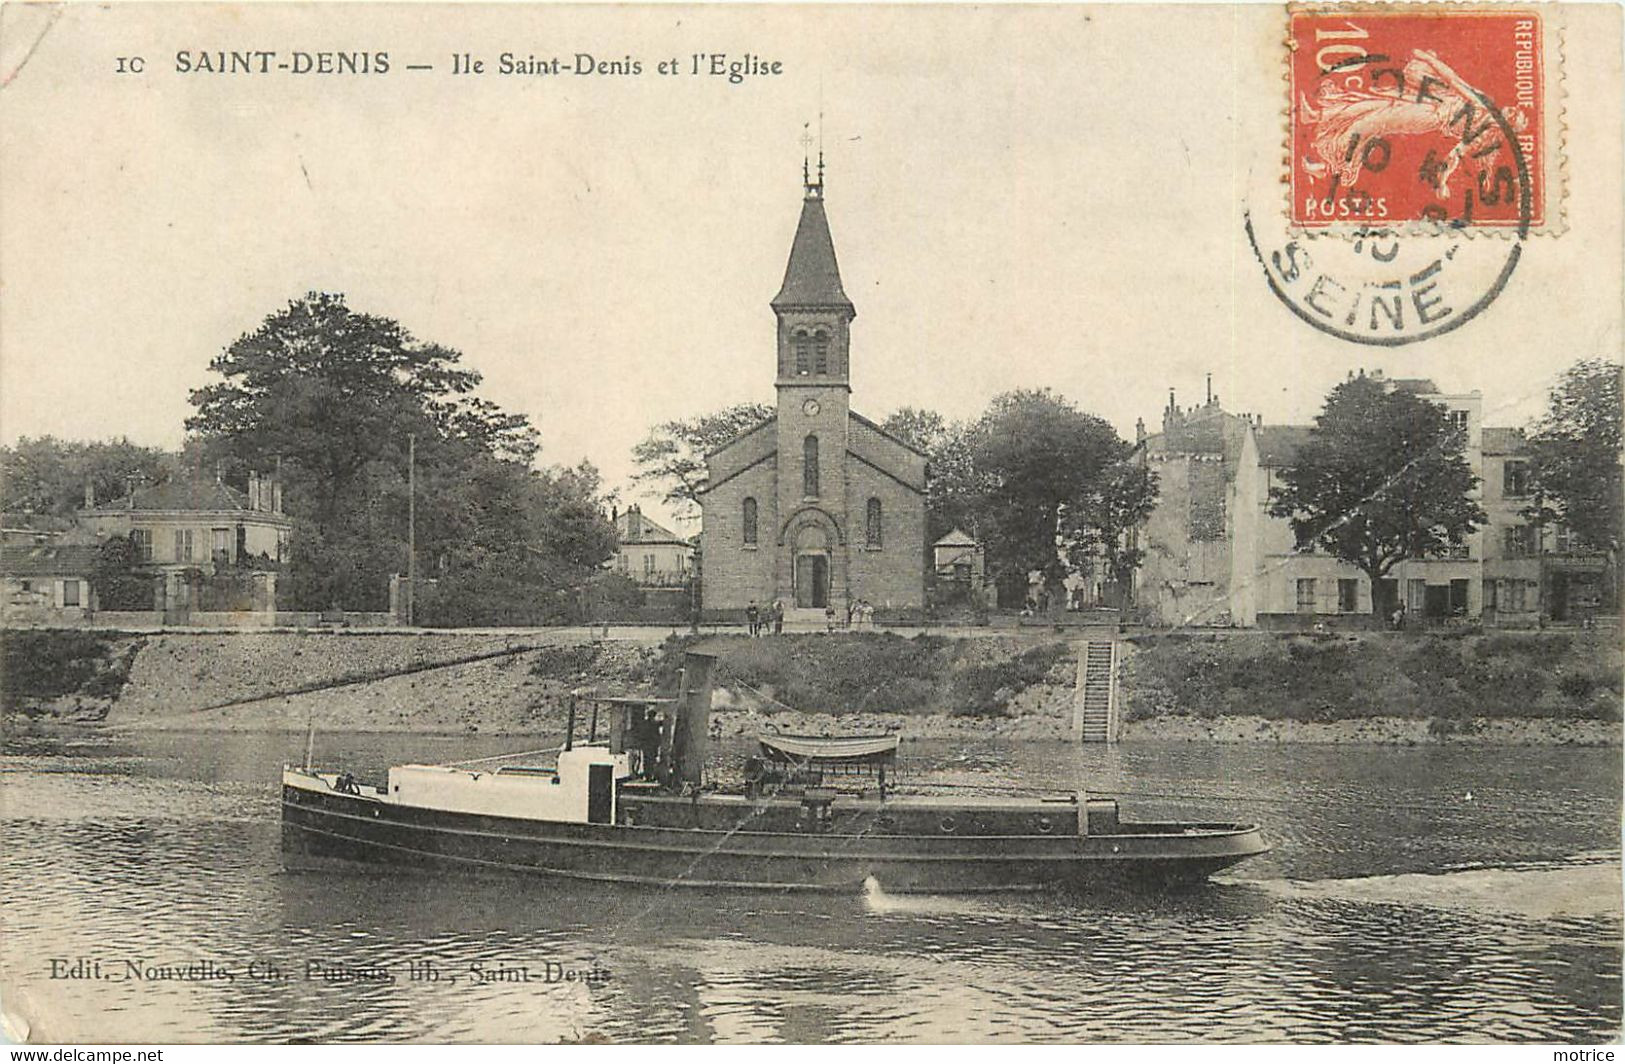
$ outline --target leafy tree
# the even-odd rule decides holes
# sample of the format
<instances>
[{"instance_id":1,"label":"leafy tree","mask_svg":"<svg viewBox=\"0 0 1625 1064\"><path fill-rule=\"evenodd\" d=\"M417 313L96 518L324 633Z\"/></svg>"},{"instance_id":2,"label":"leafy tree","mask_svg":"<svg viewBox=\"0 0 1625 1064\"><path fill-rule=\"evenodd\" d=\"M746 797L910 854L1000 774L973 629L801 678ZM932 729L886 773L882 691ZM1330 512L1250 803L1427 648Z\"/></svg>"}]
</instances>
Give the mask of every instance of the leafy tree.
<instances>
[{"instance_id":1,"label":"leafy tree","mask_svg":"<svg viewBox=\"0 0 1625 1064\"><path fill-rule=\"evenodd\" d=\"M590 467L542 472L531 467L540 450L536 433L524 416L509 414L473 393L481 379L450 348L418 341L393 320L352 311L339 294L311 293L272 315L213 360L210 367L224 379L191 393L196 413L188 421L196 460L221 462L233 478L252 470L282 469L285 506L296 521L290 571L278 586L295 609L382 608L390 574L407 570L408 441L416 439L419 574L478 586L497 599L517 600L564 590L554 582L571 580L609 557L614 533L600 512L598 476Z\"/></svg>"},{"instance_id":2,"label":"leafy tree","mask_svg":"<svg viewBox=\"0 0 1625 1064\"><path fill-rule=\"evenodd\" d=\"M912 445L928 456L927 504L927 544L932 543L957 527L975 537L979 534L978 500L986 494L987 488L977 474L970 446L969 426L948 420L935 411L906 407L893 413L881 424L885 431Z\"/></svg>"},{"instance_id":3,"label":"leafy tree","mask_svg":"<svg viewBox=\"0 0 1625 1064\"><path fill-rule=\"evenodd\" d=\"M1137 461L1122 461L1106 469L1069 505L1063 519L1063 539L1066 545L1068 561L1075 572L1089 573L1098 563L1104 572L1111 604L1120 606L1144 555L1132 533L1148 519L1156 504L1158 485L1156 473Z\"/></svg>"},{"instance_id":4,"label":"leafy tree","mask_svg":"<svg viewBox=\"0 0 1625 1064\"><path fill-rule=\"evenodd\" d=\"M647 438L633 447L632 455L637 468L632 482L660 490L663 501L672 507L677 517L690 518L698 511L698 497L706 482L705 455L774 415L774 407L748 401L694 418L664 422L653 428Z\"/></svg>"},{"instance_id":5,"label":"leafy tree","mask_svg":"<svg viewBox=\"0 0 1625 1064\"><path fill-rule=\"evenodd\" d=\"M1058 546L1062 515L1070 508L1082 514L1087 508L1078 504L1089 497L1101 475L1132 450L1106 421L1077 409L1069 400L1047 389L1014 391L997 396L967 434L967 457L970 468L970 508L976 517L974 533L983 545L990 578L997 583L1002 604L1013 605L1024 599L1029 571L1042 571L1051 587L1057 586L1069 570Z\"/></svg>"},{"instance_id":6,"label":"leafy tree","mask_svg":"<svg viewBox=\"0 0 1625 1064\"><path fill-rule=\"evenodd\" d=\"M0 480L0 510L64 516L82 506L87 480L94 489L97 501L103 503L128 493L132 481L150 482L164 478L168 456L160 450L138 446L123 438L102 442L65 441L46 436L19 439L15 447L0 448L0 466L5 474Z\"/></svg>"},{"instance_id":7,"label":"leafy tree","mask_svg":"<svg viewBox=\"0 0 1625 1064\"><path fill-rule=\"evenodd\" d=\"M1373 613L1380 618L1388 606L1377 592L1381 581L1401 561L1437 555L1458 544L1488 517L1470 495L1478 481L1463 454L1465 441L1461 432L1450 425L1443 407L1407 391L1388 389L1381 381L1361 376L1335 386L1281 485L1271 490L1270 514L1289 519L1301 548L1312 546L1359 567L1373 582Z\"/></svg>"},{"instance_id":8,"label":"leafy tree","mask_svg":"<svg viewBox=\"0 0 1625 1064\"><path fill-rule=\"evenodd\" d=\"M104 610L150 610L154 608L155 596L154 576L137 572L138 550L132 539L125 536L112 536L101 543L90 577L100 608Z\"/></svg>"},{"instance_id":9,"label":"leafy tree","mask_svg":"<svg viewBox=\"0 0 1625 1064\"><path fill-rule=\"evenodd\" d=\"M1529 437L1532 488L1538 501L1527 513L1539 524L1561 523L1581 545L1598 551L1617 552L1621 536L1621 484L1622 410L1621 365L1601 360L1582 360L1567 370L1550 396L1548 411Z\"/></svg>"}]
</instances>

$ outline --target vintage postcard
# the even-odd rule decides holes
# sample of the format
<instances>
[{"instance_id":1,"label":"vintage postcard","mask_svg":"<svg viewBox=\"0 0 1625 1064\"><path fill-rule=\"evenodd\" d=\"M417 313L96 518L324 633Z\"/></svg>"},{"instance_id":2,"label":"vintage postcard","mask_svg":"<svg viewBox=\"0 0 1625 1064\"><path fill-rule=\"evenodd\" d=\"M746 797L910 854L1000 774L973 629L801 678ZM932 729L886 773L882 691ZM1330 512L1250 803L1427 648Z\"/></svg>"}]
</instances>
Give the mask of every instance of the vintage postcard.
<instances>
[{"instance_id":1,"label":"vintage postcard","mask_svg":"<svg viewBox=\"0 0 1625 1064\"><path fill-rule=\"evenodd\" d=\"M1576 1061L1621 1037L1622 11L1613 3L738 5L7 3L0 7L0 825L0 1006L7 1040L29 1046L366 1043L1525 1043Z\"/></svg>"}]
</instances>

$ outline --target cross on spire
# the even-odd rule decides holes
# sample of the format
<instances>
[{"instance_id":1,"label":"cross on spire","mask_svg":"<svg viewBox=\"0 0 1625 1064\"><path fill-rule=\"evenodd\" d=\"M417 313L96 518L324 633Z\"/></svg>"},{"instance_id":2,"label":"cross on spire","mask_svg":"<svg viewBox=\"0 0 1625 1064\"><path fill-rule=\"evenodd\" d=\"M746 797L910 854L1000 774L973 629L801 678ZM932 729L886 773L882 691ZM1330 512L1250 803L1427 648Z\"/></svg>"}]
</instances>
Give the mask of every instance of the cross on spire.
<instances>
[{"instance_id":1,"label":"cross on spire","mask_svg":"<svg viewBox=\"0 0 1625 1064\"><path fill-rule=\"evenodd\" d=\"M810 130L810 123L803 123L803 132L799 139L804 151L803 166L803 181L806 199L821 198L822 192L825 166L822 143L822 116L820 112L820 126L818 137L814 137ZM816 179L811 164L811 149L815 143L818 145Z\"/></svg>"}]
</instances>

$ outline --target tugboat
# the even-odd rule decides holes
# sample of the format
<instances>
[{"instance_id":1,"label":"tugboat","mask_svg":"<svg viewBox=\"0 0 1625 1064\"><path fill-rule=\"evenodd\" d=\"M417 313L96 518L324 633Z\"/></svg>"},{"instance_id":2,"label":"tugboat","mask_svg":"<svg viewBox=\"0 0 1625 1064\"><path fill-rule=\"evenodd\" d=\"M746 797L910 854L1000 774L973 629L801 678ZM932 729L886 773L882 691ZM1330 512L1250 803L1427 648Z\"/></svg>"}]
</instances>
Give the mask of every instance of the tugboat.
<instances>
[{"instance_id":1,"label":"tugboat","mask_svg":"<svg viewBox=\"0 0 1625 1064\"><path fill-rule=\"evenodd\" d=\"M898 793L892 768L897 745L893 736L763 736L760 756L746 760L743 787L722 788L703 778L715 657L689 652L675 698L590 696L591 725L586 742L575 742L576 702L572 700L568 737L553 767L393 766L383 787L362 786L351 774L285 766L282 797L284 862L293 869L364 863L540 875L657 886L860 892L871 878L887 892L957 893L1190 883L1268 849L1255 825L1236 823L1136 823L1119 820L1117 801L1077 793L970 798ZM607 716L607 740L598 738L600 716Z\"/></svg>"}]
</instances>

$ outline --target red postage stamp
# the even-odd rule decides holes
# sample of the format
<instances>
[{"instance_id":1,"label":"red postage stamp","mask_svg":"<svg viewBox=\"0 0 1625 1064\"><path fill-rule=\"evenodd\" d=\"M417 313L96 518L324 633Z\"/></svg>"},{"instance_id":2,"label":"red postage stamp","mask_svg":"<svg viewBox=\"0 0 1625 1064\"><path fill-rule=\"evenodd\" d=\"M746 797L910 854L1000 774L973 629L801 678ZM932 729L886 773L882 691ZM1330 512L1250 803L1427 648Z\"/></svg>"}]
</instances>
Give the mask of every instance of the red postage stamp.
<instances>
[{"instance_id":1,"label":"red postage stamp","mask_svg":"<svg viewBox=\"0 0 1625 1064\"><path fill-rule=\"evenodd\" d=\"M1539 9L1379 7L1342 5L1290 11L1290 221L1301 228L1395 226L1429 222L1458 228L1496 228L1526 232L1545 224L1549 209L1546 77L1547 53Z\"/></svg>"}]
</instances>

